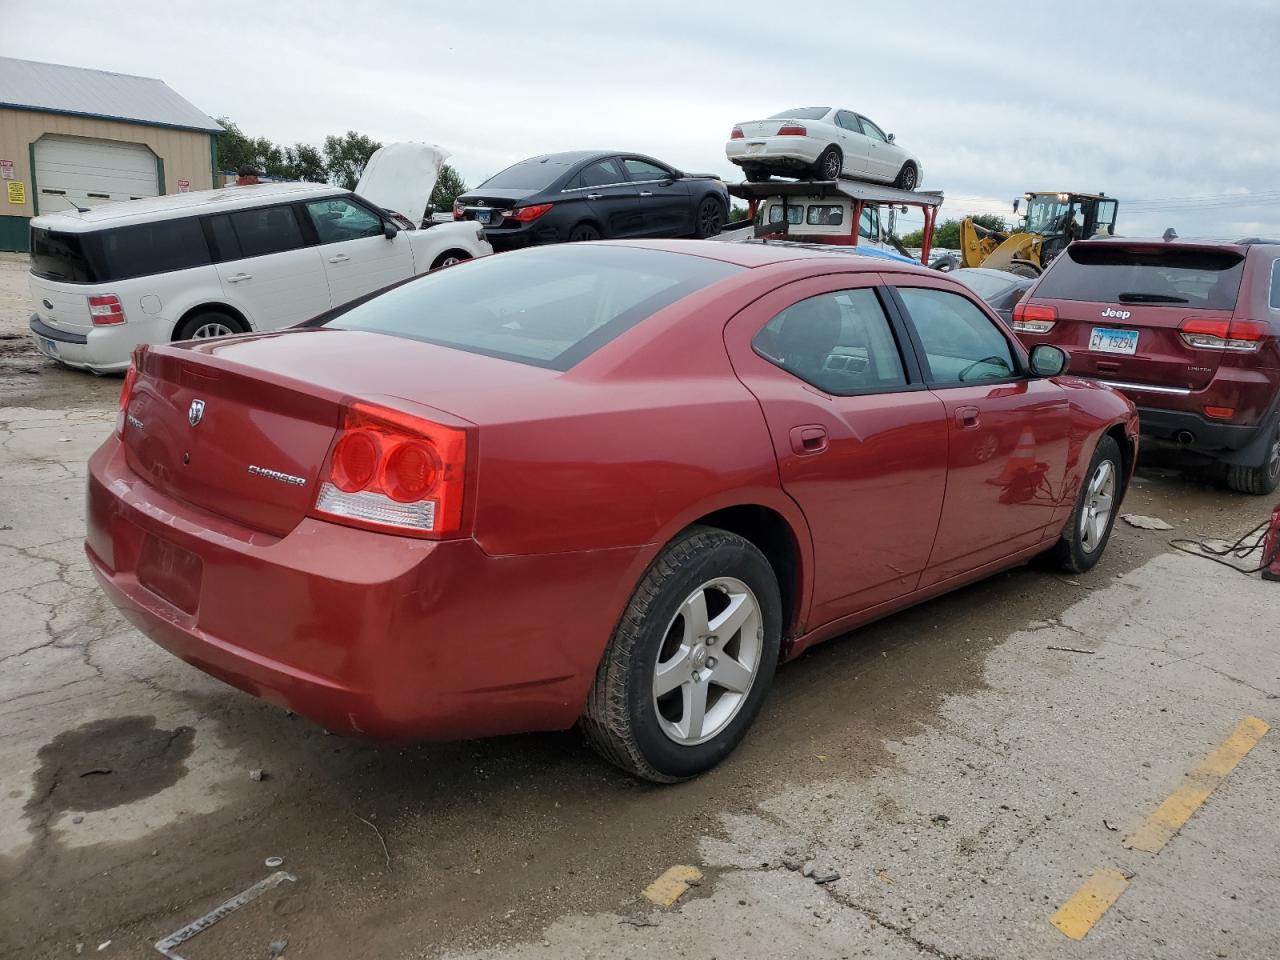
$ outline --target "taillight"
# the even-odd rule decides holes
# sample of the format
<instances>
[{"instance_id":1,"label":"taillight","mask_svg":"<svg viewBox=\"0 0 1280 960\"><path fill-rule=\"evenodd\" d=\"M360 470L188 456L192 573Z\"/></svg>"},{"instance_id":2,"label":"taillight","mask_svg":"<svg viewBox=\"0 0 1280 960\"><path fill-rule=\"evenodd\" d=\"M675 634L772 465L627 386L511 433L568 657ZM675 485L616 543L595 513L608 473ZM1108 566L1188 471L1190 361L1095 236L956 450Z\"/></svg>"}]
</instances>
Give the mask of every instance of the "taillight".
<instances>
[{"instance_id":1,"label":"taillight","mask_svg":"<svg viewBox=\"0 0 1280 960\"><path fill-rule=\"evenodd\" d=\"M126 421L134 387L138 376L138 366L145 351L145 346L141 346L135 349L132 362L125 374L120 395L116 429L117 436L123 437Z\"/></svg>"},{"instance_id":2,"label":"taillight","mask_svg":"<svg viewBox=\"0 0 1280 960\"><path fill-rule=\"evenodd\" d=\"M734 126L732 129L730 139L734 140L746 138L742 129L738 126Z\"/></svg>"},{"instance_id":3,"label":"taillight","mask_svg":"<svg viewBox=\"0 0 1280 960\"><path fill-rule=\"evenodd\" d=\"M452 215L454 220L461 220L464 216L464 207L461 202L455 201L453 205Z\"/></svg>"},{"instance_id":4,"label":"taillight","mask_svg":"<svg viewBox=\"0 0 1280 960\"><path fill-rule=\"evenodd\" d=\"M1251 352L1257 351L1270 332L1267 324L1251 320L1189 318L1180 324L1179 332L1183 340L1193 348L1224 351Z\"/></svg>"},{"instance_id":5,"label":"taillight","mask_svg":"<svg viewBox=\"0 0 1280 960\"><path fill-rule=\"evenodd\" d=\"M314 511L326 520L388 532L441 538L457 534L461 528L465 470L466 442L465 431L371 404L356 401L345 409L342 427L331 452Z\"/></svg>"},{"instance_id":6,"label":"taillight","mask_svg":"<svg viewBox=\"0 0 1280 960\"><path fill-rule=\"evenodd\" d=\"M804 126L796 125L784 125L778 131L777 136L807 136L807 130Z\"/></svg>"},{"instance_id":7,"label":"taillight","mask_svg":"<svg viewBox=\"0 0 1280 960\"><path fill-rule=\"evenodd\" d=\"M519 208L509 211L503 211L504 220L513 220L524 223L530 222L540 217L549 211L552 207L552 203L542 203Z\"/></svg>"},{"instance_id":8,"label":"taillight","mask_svg":"<svg viewBox=\"0 0 1280 960\"><path fill-rule=\"evenodd\" d=\"M1017 332L1036 334L1044 334L1051 331L1057 321L1057 312L1055 307L1047 305L1020 303L1014 306L1012 317L1012 328Z\"/></svg>"},{"instance_id":9,"label":"taillight","mask_svg":"<svg viewBox=\"0 0 1280 960\"><path fill-rule=\"evenodd\" d=\"M89 310L92 322L95 326L116 325L125 323L126 321L119 299L116 295L97 295L88 297Z\"/></svg>"}]
</instances>

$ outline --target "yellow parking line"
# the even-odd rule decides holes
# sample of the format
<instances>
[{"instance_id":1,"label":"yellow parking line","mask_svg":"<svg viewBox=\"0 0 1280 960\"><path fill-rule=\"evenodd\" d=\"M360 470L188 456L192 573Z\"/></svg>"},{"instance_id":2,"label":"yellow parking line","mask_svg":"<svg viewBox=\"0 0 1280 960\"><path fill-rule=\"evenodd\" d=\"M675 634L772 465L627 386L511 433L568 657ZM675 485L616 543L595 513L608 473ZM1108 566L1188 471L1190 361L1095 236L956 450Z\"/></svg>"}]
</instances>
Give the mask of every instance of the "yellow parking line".
<instances>
[{"instance_id":1,"label":"yellow parking line","mask_svg":"<svg viewBox=\"0 0 1280 960\"><path fill-rule=\"evenodd\" d=\"M671 867L642 891L643 896L659 906L669 907L695 883L702 879L702 874L696 867L685 865L676 865Z\"/></svg>"},{"instance_id":2,"label":"yellow parking line","mask_svg":"<svg viewBox=\"0 0 1280 960\"><path fill-rule=\"evenodd\" d=\"M1241 721L1230 736L1217 747L1188 775L1186 780L1125 840L1125 846L1131 849L1156 854L1180 830L1214 790L1269 729L1269 725L1258 718L1250 716Z\"/></svg>"},{"instance_id":3,"label":"yellow parking line","mask_svg":"<svg viewBox=\"0 0 1280 960\"><path fill-rule=\"evenodd\" d=\"M1089 877L1052 917L1050 922L1072 940L1081 940L1127 888L1129 881L1118 869L1100 869Z\"/></svg>"}]
</instances>

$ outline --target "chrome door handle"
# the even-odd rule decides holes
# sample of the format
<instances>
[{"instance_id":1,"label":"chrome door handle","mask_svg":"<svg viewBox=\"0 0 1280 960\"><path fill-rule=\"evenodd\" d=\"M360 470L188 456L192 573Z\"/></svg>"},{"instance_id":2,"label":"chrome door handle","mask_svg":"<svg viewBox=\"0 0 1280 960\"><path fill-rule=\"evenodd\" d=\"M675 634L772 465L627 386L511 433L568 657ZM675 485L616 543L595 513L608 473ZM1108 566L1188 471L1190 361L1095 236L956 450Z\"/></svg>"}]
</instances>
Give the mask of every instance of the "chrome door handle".
<instances>
[{"instance_id":1,"label":"chrome door handle","mask_svg":"<svg viewBox=\"0 0 1280 960\"><path fill-rule=\"evenodd\" d=\"M327 259L329 263L338 263L350 260L350 257L344 254L339 254Z\"/></svg>"},{"instance_id":2,"label":"chrome door handle","mask_svg":"<svg viewBox=\"0 0 1280 960\"><path fill-rule=\"evenodd\" d=\"M600 199L604 196L602 194L594 193L590 193L586 195L586 199L591 200Z\"/></svg>"},{"instance_id":3,"label":"chrome door handle","mask_svg":"<svg viewBox=\"0 0 1280 960\"><path fill-rule=\"evenodd\" d=\"M640 197L648 197L653 195L652 191L641 191L639 194Z\"/></svg>"},{"instance_id":4,"label":"chrome door handle","mask_svg":"<svg viewBox=\"0 0 1280 960\"><path fill-rule=\"evenodd\" d=\"M227 282L232 283L237 283L252 279L252 275L242 272L227 278Z\"/></svg>"}]
</instances>

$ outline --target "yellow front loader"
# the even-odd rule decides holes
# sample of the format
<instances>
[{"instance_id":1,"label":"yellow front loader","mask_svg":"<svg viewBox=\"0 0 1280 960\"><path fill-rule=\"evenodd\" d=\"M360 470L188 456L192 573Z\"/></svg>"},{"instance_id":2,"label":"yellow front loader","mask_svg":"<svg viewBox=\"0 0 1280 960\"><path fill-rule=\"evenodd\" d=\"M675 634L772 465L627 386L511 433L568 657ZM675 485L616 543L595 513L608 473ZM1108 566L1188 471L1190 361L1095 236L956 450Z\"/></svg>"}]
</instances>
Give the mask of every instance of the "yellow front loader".
<instances>
[{"instance_id":1,"label":"yellow front loader","mask_svg":"<svg viewBox=\"0 0 1280 960\"><path fill-rule=\"evenodd\" d=\"M989 229L967 218L961 224L961 266L999 269L1025 276L1038 276L1053 258L1074 240L1113 235L1118 207L1117 200L1102 195L1062 192L1034 192L1014 201L1015 215L1022 200L1026 201L1026 212L1021 218L1023 228L1020 232L1005 233Z\"/></svg>"}]
</instances>

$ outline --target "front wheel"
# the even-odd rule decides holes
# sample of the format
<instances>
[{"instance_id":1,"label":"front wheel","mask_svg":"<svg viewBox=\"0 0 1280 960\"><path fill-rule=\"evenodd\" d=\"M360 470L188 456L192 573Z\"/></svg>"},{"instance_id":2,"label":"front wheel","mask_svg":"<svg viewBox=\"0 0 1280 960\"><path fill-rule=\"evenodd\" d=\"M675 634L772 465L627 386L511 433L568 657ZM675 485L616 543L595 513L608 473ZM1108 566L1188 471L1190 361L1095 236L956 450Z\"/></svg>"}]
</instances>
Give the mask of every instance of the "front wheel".
<instances>
[{"instance_id":1,"label":"front wheel","mask_svg":"<svg viewBox=\"0 0 1280 960\"><path fill-rule=\"evenodd\" d=\"M1262 462L1254 466L1228 464L1226 477L1228 488L1239 492L1256 495L1268 495L1280 488L1280 417L1277 417L1265 449Z\"/></svg>"},{"instance_id":2,"label":"front wheel","mask_svg":"<svg viewBox=\"0 0 1280 960\"><path fill-rule=\"evenodd\" d=\"M1065 571L1081 574L1096 565L1102 556L1114 526L1123 484L1123 467L1119 446L1113 437L1105 434L1099 442L1089 466L1074 509L1059 541L1051 551L1053 558Z\"/></svg>"},{"instance_id":3,"label":"front wheel","mask_svg":"<svg viewBox=\"0 0 1280 960\"><path fill-rule=\"evenodd\" d=\"M696 215L696 225L695 236L700 239L704 239L718 235L722 230L725 220L724 205L714 197L706 197L699 205Z\"/></svg>"},{"instance_id":4,"label":"front wheel","mask_svg":"<svg viewBox=\"0 0 1280 960\"><path fill-rule=\"evenodd\" d=\"M908 162L902 167L895 182L895 186L900 189L908 191L914 190L918 184L918 171L914 163Z\"/></svg>"},{"instance_id":5,"label":"front wheel","mask_svg":"<svg viewBox=\"0 0 1280 960\"><path fill-rule=\"evenodd\" d=\"M581 723L591 745L606 759L636 775L657 782L675 782L693 777L715 766L738 745L757 714L771 684L780 649L782 617L778 583L769 562L754 545L739 536L708 527L693 527L670 544L648 569L634 593L600 663Z\"/></svg>"},{"instance_id":6,"label":"front wheel","mask_svg":"<svg viewBox=\"0 0 1280 960\"><path fill-rule=\"evenodd\" d=\"M454 250L452 251L447 251L438 256L429 269L434 270L455 265L471 259L471 256L463 251Z\"/></svg>"}]
</instances>

